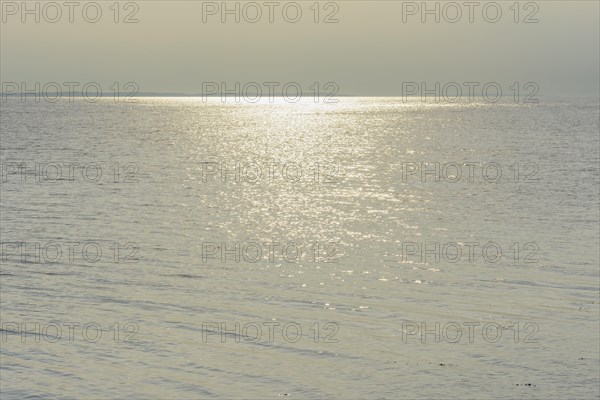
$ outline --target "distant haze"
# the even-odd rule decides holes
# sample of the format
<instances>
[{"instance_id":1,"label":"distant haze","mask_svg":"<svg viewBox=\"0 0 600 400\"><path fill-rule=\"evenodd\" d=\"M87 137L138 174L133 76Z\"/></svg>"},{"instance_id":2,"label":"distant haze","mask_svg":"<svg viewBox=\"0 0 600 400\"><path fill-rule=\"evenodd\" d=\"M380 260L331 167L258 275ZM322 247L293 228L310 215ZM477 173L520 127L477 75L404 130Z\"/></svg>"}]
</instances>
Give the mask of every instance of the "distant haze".
<instances>
[{"instance_id":1,"label":"distant haze","mask_svg":"<svg viewBox=\"0 0 600 400\"><path fill-rule=\"evenodd\" d=\"M599 3L595 1L537 1L526 7L523 1L517 17L512 2L500 1L502 16L497 23L487 22L482 15L483 1L473 12L473 23L469 22L468 7L461 6L462 17L454 24L445 20L455 18L456 10L442 7L449 2L440 2L440 23L434 23L435 15L426 15L428 23L421 23L421 11L410 7L421 3L378 1L339 1L332 5L321 2L316 24L313 1L299 1L303 15L298 23L287 23L282 16L283 2L273 9L273 24L268 21L268 9L262 1L257 2L263 14L257 24L246 21L255 17L256 9L242 7L249 2L240 2L240 24L234 21L235 15L226 15L228 23L221 23L221 2L214 3L185 1L137 1L137 9L122 4L115 24L113 2L101 1L102 17L97 23L85 22L81 8L74 9L72 24L68 20L68 8L62 7L62 17L54 24L43 19L55 19L56 9L40 9L40 23L34 21L35 15L25 15L27 22L21 23L21 2L2 2L0 75L2 82L97 82L108 88L113 82L136 82L141 93L202 93L202 82L226 82L232 89L237 81L242 85L251 82L297 82L306 93L315 81L322 87L326 82L336 82L340 95L402 95L402 82L446 83L451 82L498 82L506 89L513 83L537 82L541 95L599 95ZM122 23L131 14L139 23ZM321 23L328 17L339 23ZM535 19L539 23L523 23L527 19ZM288 10L288 16L294 17L294 8ZM88 17L94 18L94 9L88 11ZM490 9L487 15L493 17L495 10ZM236 2L227 2L233 10ZM29 7L35 9L34 2L28 2ZM434 9L434 1L427 4Z\"/></svg>"}]
</instances>

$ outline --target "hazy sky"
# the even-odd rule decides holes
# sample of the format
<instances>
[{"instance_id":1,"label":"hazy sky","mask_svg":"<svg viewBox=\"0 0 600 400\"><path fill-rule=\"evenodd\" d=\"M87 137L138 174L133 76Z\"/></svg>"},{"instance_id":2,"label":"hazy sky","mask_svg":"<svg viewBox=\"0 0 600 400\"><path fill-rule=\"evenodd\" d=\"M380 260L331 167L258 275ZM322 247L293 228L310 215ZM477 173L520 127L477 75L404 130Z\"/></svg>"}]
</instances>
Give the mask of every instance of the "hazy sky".
<instances>
[{"instance_id":1,"label":"hazy sky","mask_svg":"<svg viewBox=\"0 0 600 400\"><path fill-rule=\"evenodd\" d=\"M140 22L127 24L121 21L136 8L122 1L118 24L114 22L113 1L99 1L103 17L96 23L86 22L82 15L83 1L73 10L74 23L69 23L68 6L61 6L62 16L55 24L44 21L44 3L40 2L40 24L34 21L35 15L28 15L25 24L21 20L21 2L2 1L1 52L1 82L98 82L104 87L110 86L110 82L137 82L141 92L202 92L202 82L227 82L232 88L235 82L298 82L306 91L312 82L336 82L342 94L371 95L401 95L402 82L492 82L500 82L505 89L513 82L537 82L541 94L599 95L600 10L598 1L548 1L520 2L519 23L515 23L514 1L498 1L503 15L496 24L485 20L495 18L495 8L490 5L484 17L483 6L491 2L481 2L474 8L473 23L469 23L469 8L459 1L463 15L456 24L445 21L443 8L448 2L439 2L441 22L435 24L433 14L422 24L420 9L413 15L406 15L422 2L369 1L320 2L319 21L334 11L338 23L314 23L314 1L298 1L303 15L298 23L287 22L283 16L283 6L291 2L279 1L273 12L274 23L269 22L269 8L264 1L256 2L264 15L256 24L244 19L244 2L239 2L241 23L235 23L233 14L222 24L219 9L203 23L203 6L208 13L222 2L182 1L138 1L135 17ZM245 9L247 20L255 17L256 9L249 5ZM447 19L455 18L456 10L449 6L445 10ZM532 11L539 23L522 23ZM288 5L286 17L295 18L295 5ZM45 11L48 19L54 18L56 11L50 6ZM89 6L86 17L95 18L94 6ZM236 2L228 2L229 7L234 8ZM403 23L403 6L407 20Z\"/></svg>"}]
</instances>

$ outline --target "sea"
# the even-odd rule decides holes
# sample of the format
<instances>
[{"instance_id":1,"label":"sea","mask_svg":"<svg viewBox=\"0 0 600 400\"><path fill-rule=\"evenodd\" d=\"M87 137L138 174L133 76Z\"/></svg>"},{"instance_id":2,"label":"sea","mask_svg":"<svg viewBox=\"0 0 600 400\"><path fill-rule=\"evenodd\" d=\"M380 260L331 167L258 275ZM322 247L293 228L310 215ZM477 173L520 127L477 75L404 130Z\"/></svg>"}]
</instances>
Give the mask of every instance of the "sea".
<instances>
[{"instance_id":1,"label":"sea","mask_svg":"<svg viewBox=\"0 0 600 400\"><path fill-rule=\"evenodd\" d=\"M231 99L188 97L134 97L127 100L73 98L54 102L14 97L1 103L0 387L3 399L74 398L241 399L423 399L446 398L509 399L600 399L600 101L592 97L540 97L537 103L467 99L454 102L395 97L342 97L330 102L306 98L293 102L278 97L253 103Z\"/></svg>"}]
</instances>

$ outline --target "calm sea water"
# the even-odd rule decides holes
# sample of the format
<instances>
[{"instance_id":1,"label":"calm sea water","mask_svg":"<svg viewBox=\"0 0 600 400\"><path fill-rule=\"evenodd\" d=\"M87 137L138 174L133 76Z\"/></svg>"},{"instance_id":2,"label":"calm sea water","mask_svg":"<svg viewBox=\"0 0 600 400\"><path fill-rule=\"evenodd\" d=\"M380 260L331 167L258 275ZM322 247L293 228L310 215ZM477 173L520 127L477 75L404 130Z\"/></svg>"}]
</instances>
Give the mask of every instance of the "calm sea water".
<instances>
[{"instance_id":1,"label":"calm sea water","mask_svg":"<svg viewBox=\"0 0 600 400\"><path fill-rule=\"evenodd\" d=\"M394 98L342 98L338 104L288 103L239 104L186 98L140 98L136 104L115 103L111 100L50 103L12 100L2 104L1 269L1 398L325 398L599 398L599 99L542 99L539 104L426 104Z\"/></svg>"}]
</instances>

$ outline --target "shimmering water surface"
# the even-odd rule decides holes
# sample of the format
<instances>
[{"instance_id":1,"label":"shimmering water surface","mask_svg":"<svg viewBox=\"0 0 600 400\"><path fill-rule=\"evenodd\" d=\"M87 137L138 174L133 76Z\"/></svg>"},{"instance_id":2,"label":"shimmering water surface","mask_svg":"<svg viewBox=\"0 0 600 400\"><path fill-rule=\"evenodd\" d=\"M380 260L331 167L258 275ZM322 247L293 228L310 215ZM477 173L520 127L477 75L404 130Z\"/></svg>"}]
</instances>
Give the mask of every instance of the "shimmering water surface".
<instances>
[{"instance_id":1,"label":"shimmering water surface","mask_svg":"<svg viewBox=\"0 0 600 400\"><path fill-rule=\"evenodd\" d=\"M599 398L599 99L542 99L539 104L426 104L394 98L342 98L338 104L284 103L236 104L190 98L139 98L136 104L115 103L110 99L54 103L12 100L2 104L1 271L1 398L277 398L288 395L292 398ZM464 252L456 259L456 247L446 247L438 261L434 252L413 255L416 245L457 243ZM223 322L231 333L222 338L215 330ZM480 243L470 260L466 243ZM422 322L430 333L410 335ZM26 242L24 260L13 243ZM16 163L25 163L26 174L14 174ZM225 263L214 245L225 243ZM15 325L24 323L29 332L21 337ZM497 245L482 257L482 246L491 242ZM446 174L436 181L436 162ZM62 179L56 179L55 165L62 165ZM304 248L296 259L294 243ZM80 243L71 254L67 243ZM431 171L422 177L416 166ZM494 262L497 246L503 254ZM253 341L259 325L262 337ZM464 176L455 177L458 164ZM36 181L36 163L42 178ZM36 242L42 247L36 260Z\"/></svg>"}]
</instances>

